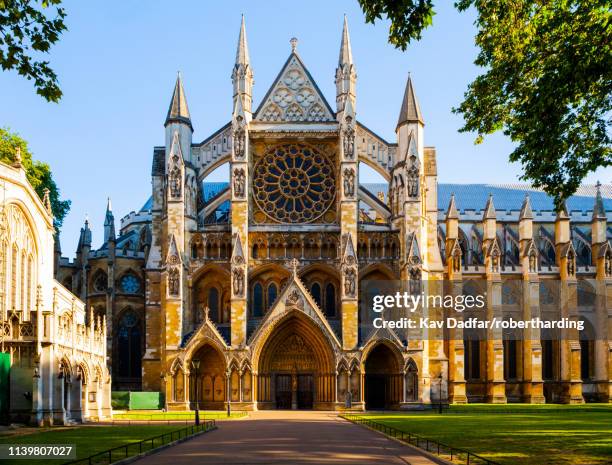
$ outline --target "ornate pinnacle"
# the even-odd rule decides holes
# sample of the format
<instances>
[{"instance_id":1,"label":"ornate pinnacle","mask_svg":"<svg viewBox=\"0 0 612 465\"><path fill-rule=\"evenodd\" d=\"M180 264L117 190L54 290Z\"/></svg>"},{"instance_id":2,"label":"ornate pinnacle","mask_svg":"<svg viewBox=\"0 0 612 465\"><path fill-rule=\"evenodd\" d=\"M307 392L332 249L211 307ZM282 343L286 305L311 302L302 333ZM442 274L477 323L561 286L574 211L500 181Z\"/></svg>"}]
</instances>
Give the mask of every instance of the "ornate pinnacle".
<instances>
[{"instance_id":1,"label":"ornate pinnacle","mask_svg":"<svg viewBox=\"0 0 612 465\"><path fill-rule=\"evenodd\" d=\"M23 165L22 163L23 161L21 153L21 149L18 145L16 148L15 156L15 160L13 164L13 166L17 168L21 168Z\"/></svg>"},{"instance_id":2,"label":"ornate pinnacle","mask_svg":"<svg viewBox=\"0 0 612 465\"><path fill-rule=\"evenodd\" d=\"M297 276L297 271L299 267L299 262L295 257L288 262L288 266L292 269L292 272L293 276Z\"/></svg>"},{"instance_id":3,"label":"ornate pinnacle","mask_svg":"<svg viewBox=\"0 0 612 465\"><path fill-rule=\"evenodd\" d=\"M52 214L52 210L50 198L50 190L46 187L43 191L43 203L45 207L45 208L49 214Z\"/></svg>"}]
</instances>

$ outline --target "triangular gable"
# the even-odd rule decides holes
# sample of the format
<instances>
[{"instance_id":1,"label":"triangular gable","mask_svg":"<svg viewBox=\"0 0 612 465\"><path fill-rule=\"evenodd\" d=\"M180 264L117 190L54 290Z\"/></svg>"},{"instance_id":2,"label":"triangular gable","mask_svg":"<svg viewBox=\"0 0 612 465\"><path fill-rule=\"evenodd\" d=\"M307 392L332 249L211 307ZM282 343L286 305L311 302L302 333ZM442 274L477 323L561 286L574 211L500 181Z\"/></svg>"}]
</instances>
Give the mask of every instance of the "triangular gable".
<instances>
[{"instance_id":1,"label":"triangular gable","mask_svg":"<svg viewBox=\"0 0 612 465\"><path fill-rule=\"evenodd\" d=\"M459 240L455 238L452 243L449 256L451 257L462 256L463 254Z\"/></svg>"},{"instance_id":2,"label":"triangular gable","mask_svg":"<svg viewBox=\"0 0 612 465\"><path fill-rule=\"evenodd\" d=\"M166 257L166 263L174 265L182 263L181 253L180 252L177 244L176 239L174 234L171 234L170 242Z\"/></svg>"},{"instance_id":3,"label":"triangular gable","mask_svg":"<svg viewBox=\"0 0 612 465\"><path fill-rule=\"evenodd\" d=\"M399 347L403 347L403 343L398 335L395 330L391 329L386 325L382 326L384 327L378 328L373 327L370 333L365 336L363 344L361 346L362 349L370 344L383 340L387 340L391 341Z\"/></svg>"},{"instance_id":4,"label":"triangular gable","mask_svg":"<svg viewBox=\"0 0 612 465\"><path fill-rule=\"evenodd\" d=\"M292 52L281 71L270 88L256 112L254 117L255 121L270 122L331 122L335 121L334 113L310 74L297 54Z\"/></svg>"},{"instance_id":5,"label":"triangular gable","mask_svg":"<svg viewBox=\"0 0 612 465\"><path fill-rule=\"evenodd\" d=\"M536 256L537 258L538 252L534 239L530 239L524 243L523 247L522 256L525 257Z\"/></svg>"},{"instance_id":6,"label":"triangular gable","mask_svg":"<svg viewBox=\"0 0 612 465\"><path fill-rule=\"evenodd\" d=\"M353 245L352 237L349 232L346 236L346 242L342 258L342 263L351 265L356 263L356 256L355 251Z\"/></svg>"},{"instance_id":7,"label":"triangular gable","mask_svg":"<svg viewBox=\"0 0 612 465\"><path fill-rule=\"evenodd\" d=\"M272 307L266 314L257 328L250 338L248 345L254 349L254 350L267 340L268 335L276 328L276 324L282 320L289 314L296 311L302 312L307 316L320 328L324 335L330 342L332 346L339 349L341 347L341 343L316 303L314 299L297 276L294 273Z\"/></svg>"},{"instance_id":8,"label":"triangular gable","mask_svg":"<svg viewBox=\"0 0 612 465\"><path fill-rule=\"evenodd\" d=\"M409 234L408 242L409 246L408 253L408 258L416 258L420 260L421 257L417 238L415 231Z\"/></svg>"},{"instance_id":9,"label":"triangular gable","mask_svg":"<svg viewBox=\"0 0 612 465\"><path fill-rule=\"evenodd\" d=\"M229 348L223 337L219 332L215 324L209 319L208 314L205 314L204 320L196 330L181 344L184 349L179 356L180 360L184 366L184 361L191 360L192 353L205 343L209 343L215 347L220 351L223 352Z\"/></svg>"},{"instance_id":10,"label":"triangular gable","mask_svg":"<svg viewBox=\"0 0 612 465\"><path fill-rule=\"evenodd\" d=\"M182 165L184 162L184 160L181 147L179 133L178 131L174 131L173 138L170 148L169 157L169 164Z\"/></svg>"},{"instance_id":11,"label":"triangular gable","mask_svg":"<svg viewBox=\"0 0 612 465\"><path fill-rule=\"evenodd\" d=\"M411 158L419 159L418 158L418 149L416 143L416 138L413 131L411 131L409 135L409 139L404 156L404 161L408 162Z\"/></svg>"},{"instance_id":12,"label":"triangular gable","mask_svg":"<svg viewBox=\"0 0 612 465\"><path fill-rule=\"evenodd\" d=\"M239 234L236 234L233 248L232 253L232 263L235 265L240 265L244 264L244 257L243 250Z\"/></svg>"},{"instance_id":13,"label":"triangular gable","mask_svg":"<svg viewBox=\"0 0 612 465\"><path fill-rule=\"evenodd\" d=\"M486 252L486 256L493 256L493 257L502 255L501 254L501 250L497 237L491 241L491 242Z\"/></svg>"}]
</instances>

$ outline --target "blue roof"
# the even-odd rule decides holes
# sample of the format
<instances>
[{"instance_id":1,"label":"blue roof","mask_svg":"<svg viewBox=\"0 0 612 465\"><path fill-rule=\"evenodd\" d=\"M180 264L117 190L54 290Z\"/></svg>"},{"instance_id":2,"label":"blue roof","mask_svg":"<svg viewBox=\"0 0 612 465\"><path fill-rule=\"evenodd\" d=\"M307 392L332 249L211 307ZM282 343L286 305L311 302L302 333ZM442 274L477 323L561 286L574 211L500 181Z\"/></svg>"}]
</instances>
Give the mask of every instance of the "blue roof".
<instances>
[{"instance_id":1,"label":"blue roof","mask_svg":"<svg viewBox=\"0 0 612 465\"><path fill-rule=\"evenodd\" d=\"M219 194L220 192L224 190L229 186L229 182L203 182L203 197L204 202L208 202L212 198Z\"/></svg>"},{"instance_id":2,"label":"blue roof","mask_svg":"<svg viewBox=\"0 0 612 465\"><path fill-rule=\"evenodd\" d=\"M151 195L139 211L149 211L152 209L153 203L153 198Z\"/></svg>"},{"instance_id":3,"label":"blue roof","mask_svg":"<svg viewBox=\"0 0 612 465\"><path fill-rule=\"evenodd\" d=\"M438 188L438 210L446 211L449 203L451 194L455 194L457 208L461 211L468 210L480 211L485 207L489 194L493 195L494 205L497 211L513 210L520 211L525 194L529 194L533 211L554 211L554 204L552 198L543 192L524 184L451 184L439 183ZM567 207L569 211L578 211L585 212L592 211L596 192L596 187L592 185L584 185L579 188L576 195L571 196L567 201ZM606 211L612 211L612 185L601 185L601 191ZM363 186L375 195L379 192L384 192L387 197L388 186L386 183L364 183Z\"/></svg>"},{"instance_id":4,"label":"blue roof","mask_svg":"<svg viewBox=\"0 0 612 465\"><path fill-rule=\"evenodd\" d=\"M453 184L439 183L438 188L438 210L446 211L449 203L451 194L455 194L458 211L473 210L477 211L484 210L489 194L493 194L494 206L499 211L520 210L525 194L529 194L533 211L554 211L554 206L552 198L543 192L524 184ZM567 200L567 207L569 211L591 212L593 207L596 190L595 185L582 185L576 193ZM229 186L229 182L204 182L203 187L204 202L207 202ZM603 184L601 188L604 206L606 212L612 212L612 184ZM388 189L388 183L363 183L362 185L374 195L382 191L387 199ZM225 201L219 207L217 211L226 213L230 208L230 201ZM152 197L150 197L141 209L146 211L152 209Z\"/></svg>"}]
</instances>

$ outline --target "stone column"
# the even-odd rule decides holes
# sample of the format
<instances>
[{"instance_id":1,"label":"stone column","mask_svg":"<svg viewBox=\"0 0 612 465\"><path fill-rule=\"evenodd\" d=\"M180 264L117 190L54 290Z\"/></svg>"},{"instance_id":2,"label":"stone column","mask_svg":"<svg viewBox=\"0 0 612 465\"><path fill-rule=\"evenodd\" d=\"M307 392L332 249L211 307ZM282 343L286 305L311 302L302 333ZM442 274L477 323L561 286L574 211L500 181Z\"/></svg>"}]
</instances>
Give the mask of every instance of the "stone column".
<instances>
[{"instance_id":1,"label":"stone column","mask_svg":"<svg viewBox=\"0 0 612 465\"><path fill-rule=\"evenodd\" d=\"M342 278L341 289L342 339L343 349L348 350L354 349L358 343L358 328L359 322L358 311L358 263L357 256L358 194L359 178L357 154L355 143L356 124L354 108L352 102L348 98L342 112L337 115L340 126L339 141L338 139L340 158L340 178L337 184L339 188L341 228L341 274Z\"/></svg>"},{"instance_id":2,"label":"stone column","mask_svg":"<svg viewBox=\"0 0 612 465\"><path fill-rule=\"evenodd\" d=\"M36 366L32 382L32 410L30 416L30 424L34 426L43 426L42 405L42 393L41 378L38 366Z\"/></svg>"},{"instance_id":3,"label":"stone column","mask_svg":"<svg viewBox=\"0 0 612 465\"><path fill-rule=\"evenodd\" d=\"M612 248L607 239L607 219L602 197L598 186L597 194L593 211L592 226L592 255L594 264L596 268L596 278L594 284L596 293L595 310L595 368L594 372L597 385L597 400L601 402L612 402L612 346L609 341L612 335L612 321L608 316L611 305L612 287Z\"/></svg>"},{"instance_id":4,"label":"stone column","mask_svg":"<svg viewBox=\"0 0 612 465\"><path fill-rule=\"evenodd\" d=\"M494 318L501 320L503 316L501 309L502 282L500 272L501 252L497 238L496 227L496 213L493 203L493 199L490 195L483 216L483 250L485 254L487 297L486 317L490 322ZM488 328L487 332L486 349L486 383L487 389L486 398L488 403L506 403L504 372L504 356L503 337L501 328Z\"/></svg>"},{"instance_id":5,"label":"stone column","mask_svg":"<svg viewBox=\"0 0 612 465\"><path fill-rule=\"evenodd\" d=\"M252 156L250 148L249 132L250 112L250 106L244 107L246 101L239 95L234 95L234 109L232 117L232 154L230 166L231 214L231 226L233 246L231 264L231 338L231 347L241 347L246 344L247 330L247 304L248 286L247 273L249 256L249 233L248 229L249 215L249 198L248 187L250 183L249 160ZM240 246L239 252L235 249Z\"/></svg>"},{"instance_id":6,"label":"stone column","mask_svg":"<svg viewBox=\"0 0 612 465\"><path fill-rule=\"evenodd\" d=\"M533 215L528 194L523 203L519 217L519 232L520 260L522 271L522 300L523 320L528 321L532 319L541 317L539 293L540 295L540 286L538 274L538 253L536 245L533 239ZM522 334L522 356L523 360L522 379L522 401L526 403L545 403L543 392L541 331L537 328L526 328Z\"/></svg>"},{"instance_id":7,"label":"stone column","mask_svg":"<svg viewBox=\"0 0 612 465\"><path fill-rule=\"evenodd\" d=\"M560 318L567 318L573 321L578 320L577 307L576 254L571 240L569 215L565 206L558 212L555 224L555 244L560 276ZM560 331L560 375L562 390L561 401L565 403L583 403L580 356L581 350L578 331L569 329Z\"/></svg>"}]
</instances>

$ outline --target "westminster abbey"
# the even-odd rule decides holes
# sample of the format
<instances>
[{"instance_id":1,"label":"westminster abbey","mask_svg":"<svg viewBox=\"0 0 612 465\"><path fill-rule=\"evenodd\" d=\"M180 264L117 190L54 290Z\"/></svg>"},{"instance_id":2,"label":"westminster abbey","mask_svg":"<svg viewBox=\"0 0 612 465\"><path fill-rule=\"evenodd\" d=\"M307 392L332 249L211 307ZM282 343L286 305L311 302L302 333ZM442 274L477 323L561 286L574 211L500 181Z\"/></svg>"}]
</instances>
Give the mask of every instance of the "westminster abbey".
<instances>
[{"instance_id":1,"label":"westminster abbey","mask_svg":"<svg viewBox=\"0 0 612 465\"><path fill-rule=\"evenodd\" d=\"M243 19L231 78L233 93L231 120L204 140L195 140L182 78L178 76L165 121L165 144L152 148L152 196L141 209L122 218L118 227L109 201L105 220L103 246L94 250L88 223L82 228L76 258L63 258L57 244L55 278L104 318L113 390L162 391L167 409L216 408L259 409L417 409L442 399L454 403L480 402L575 403L612 400L612 319L612 252L608 210L612 210L612 185L584 186L558 212L544 192L522 185L453 185L438 183L436 149L425 142L425 120L410 76L399 99L394 141L387 141L366 127L367 115L359 115L356 88L358 61L354 61L346 19L342 30L335 78L336 102L329 102L319 89L293 39L288 57L260 103L251 101L254 76ZM442 338L430 333L415 339L390 329L375 329L365 324L360 313L360 290L364 281L449 282L454 293L465 292L476 281L487 286L487 315L525 319L544 314L557 301L549 296L557 291L565 297L558 310L563 317L586 320L586 330L559 337L534 330L515 338L493 329L474 338L458 329ZM229 166L229 182L207 182L208 175L223 165ZM360 165L376 171L383 183L360 183Z\"/></svg>"}]
</instances>

